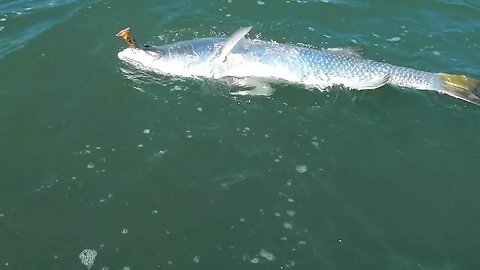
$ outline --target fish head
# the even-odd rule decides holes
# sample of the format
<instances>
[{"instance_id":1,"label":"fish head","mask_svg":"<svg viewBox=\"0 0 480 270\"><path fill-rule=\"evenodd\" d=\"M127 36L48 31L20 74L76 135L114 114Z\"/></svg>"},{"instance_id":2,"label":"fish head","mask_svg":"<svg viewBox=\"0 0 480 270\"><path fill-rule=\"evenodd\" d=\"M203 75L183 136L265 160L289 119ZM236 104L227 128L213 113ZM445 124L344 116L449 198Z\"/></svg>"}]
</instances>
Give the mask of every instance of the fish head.
<instances>
[{"instance_id":1,"label":"fish head","mask_svg":"<svg viewBox=\"0 0 480 270\"><path fill-rule=\"evenodd\" d=\"M150 71L164 74L168 73L174 63L171 58L162 50L155 46L144 45L144 46L131 47L121 50L117 55L120 60L126 64L133 66L135 68L140 69L146 71Z\"/></svg>"},{"instance_id":2,"label":"fish head","mask_svg":"<svg viewBox=\"0 0 480 270\"><path fill-rule=\"evenodd\" d=\"M118 58L124 62L141 68L146 65L151 66L154 61L161 59L162 54L157 50L149 45L139 46L134 39L132 33L130 32L130 28L125 28L117 33L116 36L124 40L127 44L128 48L124 49L118 53Z\"/></svg>"},{"instance_id":3,"label":"fish head","mask_svg":"<svg viewBox=\"0 0 480 270\"><path fill-rule=\"evenodd\" d=\"M146 50L142 48L134 47L136 48L126 48L120 51L117 55L120 60L127 63L132 64L146 63L156 61L161 59L161 54L154 51Z\"/></svg>"}]
</instances>

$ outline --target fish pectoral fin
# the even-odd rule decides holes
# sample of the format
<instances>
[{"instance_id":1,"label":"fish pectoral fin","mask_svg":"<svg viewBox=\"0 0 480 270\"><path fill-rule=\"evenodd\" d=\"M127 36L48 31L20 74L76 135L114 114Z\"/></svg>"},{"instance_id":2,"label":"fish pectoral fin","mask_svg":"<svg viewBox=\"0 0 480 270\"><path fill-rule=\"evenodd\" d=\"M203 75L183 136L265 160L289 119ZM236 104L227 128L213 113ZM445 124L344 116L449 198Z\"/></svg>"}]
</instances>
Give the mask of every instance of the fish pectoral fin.
<instances>
[{"instance_id":1,"label":"fish pectoral fin","mask_svg":"<svg viewBox=\"0 0 480 270\"><path fill-rule=\"evenodd\" d=\"M370 90L379 88L383 86L388 83L390 76L386 74L387 75L370 78L362 79L357 82L347 85L346 86L354 89L361 90Z\"/></svg>"},{"instance_id":2,"label":"fish pectoral fin","mask_svg":"<svg viewBox=\"0 0 480 270\"><path fill-rule=\"evenodd\" d=\"M231 35L224 44L222 48L221 52L217 59L221 62L224 62L229 53L232 51L235 46L252 28L253 27L245 27L238 30Z\"/></svg>"},{"instance_id":3,"label":"fish pectoral fin","mask_svg":"<svg viewBox=\"0 0 480 270\"><path fill-rule=\"evenodd\" d=\"M338 48L327 48L326 50L331 53L334 54L352 57L359 57L357 58L363 57L364 53L364 51L362 48L356 47L340 47Z\"/></svg>"},{"instance_id":4,"label":"fish pectoral fin","mask_svg":"<svg viewBox=\"0 0 480 270\"><path fill-rule=\"evenodd\" d=\"M250 88L247 90L243 90L239 91L231 92L232 95L247 95L266 96L270 96L274 93L275 89L274 90L268 82L267 82L252 78L242 78L240 79L235 79L233 82L234 85L239 86L245 88Z\"/></svg>"}]
</instances>

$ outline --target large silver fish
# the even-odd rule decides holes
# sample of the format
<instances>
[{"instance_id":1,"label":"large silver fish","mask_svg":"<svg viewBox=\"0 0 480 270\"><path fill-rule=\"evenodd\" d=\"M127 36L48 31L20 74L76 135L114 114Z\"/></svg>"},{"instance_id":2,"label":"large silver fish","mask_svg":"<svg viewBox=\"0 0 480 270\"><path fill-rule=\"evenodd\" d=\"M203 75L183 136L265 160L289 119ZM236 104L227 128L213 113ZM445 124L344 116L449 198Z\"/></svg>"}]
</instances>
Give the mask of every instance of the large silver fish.
<instances>
[{"instance_id":1,"label":"large silver fish","mask_svg":"<svg viewBox=\"0 0 480 270\"><path fill-rule=\"evenodd\" d=\"M116 35L125 40L129 47L119 52L118 57L123 61L140 69L173 76L210 78L227 80L250 90L236 92L236 94L262 94L269 95L273 91L269 84L278 82L303 85L312 88L323 89L337 85L359 90L376 89L386 84L422 90L431 90L446 94L475 104L480 106L480 80L461 75L427 72L361 58L359 51L351 48L334 48L317 50L298 46L245 38L251 27L240 29L228 38L204 38L185 41L158 47L154 46L137 46L128 28L121 31Z\"/></svg>"}]
</instances>

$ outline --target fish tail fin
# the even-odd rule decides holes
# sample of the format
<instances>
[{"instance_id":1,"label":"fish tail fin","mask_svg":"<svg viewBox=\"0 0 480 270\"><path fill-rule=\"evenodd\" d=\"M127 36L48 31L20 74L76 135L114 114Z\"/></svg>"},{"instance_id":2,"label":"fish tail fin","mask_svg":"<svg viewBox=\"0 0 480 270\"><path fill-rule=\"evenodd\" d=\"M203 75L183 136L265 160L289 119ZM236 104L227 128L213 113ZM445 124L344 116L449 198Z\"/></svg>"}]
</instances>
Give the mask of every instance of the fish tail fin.
<instances>
[{"instance_id":1,"label":"fish tail fin","mask_svg":"<svg viewBox=\"0 0 480 270\"><path fill-rule=\"evenodd\" d=\"M480 106L480 80L463 75L439 73L440 78L442 79L443 85L443 92L449 95L463 100Z\"/></svg>"}]
</instances>

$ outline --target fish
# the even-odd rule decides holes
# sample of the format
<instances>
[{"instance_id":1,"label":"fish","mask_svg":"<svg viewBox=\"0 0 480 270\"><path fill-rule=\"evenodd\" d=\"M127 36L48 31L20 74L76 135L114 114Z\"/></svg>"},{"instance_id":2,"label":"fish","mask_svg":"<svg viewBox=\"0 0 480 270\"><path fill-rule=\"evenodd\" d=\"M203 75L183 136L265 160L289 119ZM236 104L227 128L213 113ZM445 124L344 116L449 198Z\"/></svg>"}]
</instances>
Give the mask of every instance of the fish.
<instances>
[{"instance_id":1,"label":"fish","mask_svg":"<svg viewBox=\"0 0 480 270\"><path fill-rule=\"evenodd\" d=\"M314 49L303 46L266 41L247 37L252 27L242 27L228 37L210 37L187 40L159 46L137 44L128 28L123 29L116 35L126 41L128 47L118 52L118 57L121 61L138 69L168 76L205 79L222 80L246 89L231 93L239 95L271 95L274 90L271 85L276 83L299 85L304 87L322 90L338 86L354 90L374 90L388 84L396 87L435 91L480 106L480 80L460 74L434 73L372 60L365 58L360 49L351 47Z\"/></svg>"}]
</instances>

